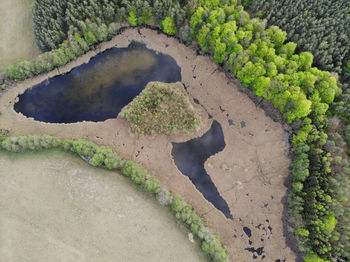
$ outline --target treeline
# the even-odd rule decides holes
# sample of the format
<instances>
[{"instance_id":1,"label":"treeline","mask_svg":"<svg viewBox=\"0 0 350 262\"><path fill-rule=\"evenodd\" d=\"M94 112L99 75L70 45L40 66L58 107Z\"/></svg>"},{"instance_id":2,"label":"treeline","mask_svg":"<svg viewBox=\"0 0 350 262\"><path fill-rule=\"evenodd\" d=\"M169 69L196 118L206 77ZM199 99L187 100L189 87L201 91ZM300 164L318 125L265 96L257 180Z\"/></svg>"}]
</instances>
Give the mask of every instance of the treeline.
<instances>
[{"instance_id":1,"label":"treeline","mask_svg":"<svg viewBox=\"0 0 350 262\"><path fill-rule=\"evenodd\" d=\"M349 15L350 5L350 1L346 0L338 0L334 1L324 0L311 0L307 1L297 0L285 0L281 1L267 0L252 0L245 1L245 5L259 17L267 20L270 25L276 25L287 32L289 41L292 41L298 44L297 51L309 51L313 53L315 57L315 64L322 69L341 74L343 69L350 60L350 19Z\"/></svg>"},{"instance_id":2,"label":"treeline","mask_svg":"<svg viewBox=\"0 0 350 262\"><path fill-rule=\"evenodd\" d=\"M41 0L34 2L33 11L33 23L35 39L38 46L42 51L46 51L57 48L66 38L67 26L66 28L65 16L66 2L68 1L62 0Z\"/></svg>"},{"instance_id":3,"label":"treeline","mask_svg":"<svg viewBox=\"0 0 350 262\"><path fill-rule=\"evenodd\" d=\"M294 53L297 44L291 42L285 43L286 33L276 26L266 27L265 23L257 19L250 19L249 15L241 6L227 5L214 5L211 1L203 1L203 5L196 10L190 21L193 35L203 51L212 55L215 62L223 64L225 68L233 72L243 85L254 90L256 94L273 103L283 114L288 122L305 117L311 113L316 116L322 118L335 98L341 91L337 84L336 78L326 71L322 71L313 66L313 56L310 52Z\"/></svg>"},{"instance_id":4,"label":"treeline","mask_svg":"<svg viewBox=\"0 0 350 262\"><path fill-rule=\"evenodd\" d=\"M69 0L65 1L61 0L56 1L48 0L37 0L34 5L33 12L33 16L35 36L39 47L43 51L51 50L59 47L63 40L67 39L68 35L68 31L73 31L77 28L81 28L82 21L90 20L95 22L98 19L100 23L108 25L114 22L122 22L126 20L133 26L148 24L152 24L159 25L163 30L169 34L175 34L179 28L183 34L188 29L180 27L186 22L186 10L184 6L188 1L156 0L126 0L122 1L116 0Z\"/></svg>"},{"instance_id":5,"label":"treeline","mask_svg":"<svg viewBox=\"0 0 350 262\"><path fill-rule=\"evenodd\" d=\"M309 123L305 124L299 133L299 138L303 137L310 149L301 153L296 150L297 159L295 163L303 162L305 166L293 171L294 181L290 198L291 212L294 216L293 222L300 227L308 227L309 231L301 230L295 230L300 235L304 235L303 243L309 246L319 255L327 259L346 261L350 259L350 179L349 158L350 152L349 148L350 140L350 93L349 89L350 69L350 18L348 14L350 2L341 0L333 2L327 1L276 1L266 0L260 1L253 0L242 2L259 17L266 18L270 25L277 25L287 31L288 39L298 43L297 50L302 51L311 51L315 56L315 64L321 68L339 73L343 84L344 93L335 100L327 114L331 116L329 121L317 119L311 114L314 124ZM316 143L308 138L313 137L314 130L318 130L327 135L327 139L323 138L321 143ZM319 224L317 218L322 217L328 228ZM312 260L316 254L309 253L308 259ZM344 122L338 120L333 114L341 118ZM300 181L300 173L304 179ZM308 178L304 178L306 173Z\"/></svg>"},{"instance_id":6,"label":"treeline","mask_svg":"<svg viewBox=\"0 0 350 262\"><path fill-rule=\"evenodd\" d=\"M9 136L8 130L0 130L0 149L15 153L22 152L31 151L35 152L50 149L59 149L79 155L93 166L106 168L110 170L117 170L126 177L130 178L133 183L139 186L145 191L154 195L160 204L167 206L172 210L176 218L185 224L193 234L196 240L200 242L202 250L214 261L221 262L228 262L228 260L225 248L221 243L219 237L214 235L204 224L200 217L196 214L191 205L187 204L181 196L173 196L171 192L164 187L158 179L150 175L146 170L139 167L135 162L121 159L118 154L109 147L105 146L99 146L86 140L67 140L63 141L57 137L45 135Z\"/></svg>"},{"instance_id":7,"label":"treeline","mask_svg":"<svg viewBox=\"0 0 350 262\"><path fill-rule=\"evenodd\" d=\"M31 61L23 60L11 65L6 68L6 74L11 79L24 79L32 77L41 73L49 71L53 69L64 65L90 50L96 43L108 40L117 34L122 27L122 24L118 23L111 23L108 27L97 18L95 23L88 20L80 23L80 29L79 33L75 32L69 32L68 40L66 40L56 49L41 54Z\"/></svg>"},{"instance_id":8,"label":"treeline","mask_svg":"<svg viewBox=\"0 0 350 262\"><path fill-rule=\"evenodd\" d=\"M348 260L348 239L350 227L343 225L347 220L349 199L335 190L347 191L347 184L340 184L346 173L337 176L332 170L333 158L326 148L330 141L327 134L329 128L327 115L329 106L341 92L336 79L331 73L312 67L313 61L313 54L306 52L295 54L296 44L292 42L285 43L288 35L276 26L266 28L266 24L258 19L251 19L248 13L244 11L242 7L231 1L229 6L215 0L203 1L191 18L190 23L194 37L203 51L212 55L215 62L221 64L228 70L234 73L243 85L254 90L255 94L274 104L289 122L299 119L303 119L302 127L293 140L296 159L292 162L292 175L293 181L289 200L290 220L294 226L294 231L299 240L299 249L306 252L305 261L329 261L333 259Z\"/></svg>"},{"instance_id":9,"label":"treeline","mask_svg":"<svg viewBox=\"0 0 350 262\"><path fill-rule=\"evenodd\" d=\"M67 1L65 17L67 40L59 48L43 55L48 56L47 68L52 68L53 55L56 54L55 65L65 62L57 57L65 57L76 53L70 51L75 45L83 54L97 43L116 34L125 19L133 26L147 23L157 25L168 34L174 34L186 43L196 40L202 51L213 56L214 61L224 66L226 70L234 73L244 86L253 90L257 96L272 102L280 111L286 121L291 122L299 119L303 122L300 130L293 140L295 156L292 166L293 181L289 201L291 220L294 225L294 231L299 239L300 249L306 252L305 261L340 260L349 260L349 208L349 199L340 192L346 192L349 179L347 165L344 160L340 160L342 164L341 172L337 169L338 153L344 155L339 149L339 139L329 135L332 123L328 121L329 106L341 92L336 78L330 73L313 67L313 55L308 52L294 53L298 46L292 42L285 43L288 34L276 26L266 27L266 23L256 18L251 19L249 15L236 0L214 0L172 1L91 1ZM9 68L8 73L11 78L27 78L38 72L34 62L22 62L13 68ZM346 94L331 107L339 111L343 118L347 113L347 98ZM107 7L114 5L115 10L113 19L105 15ZM164 203L169 203L168 194L163 193L161 198ZM88 11L81 11L86 15L80 16L78 2ZM94 163L103 163L96 156ZM142 177L136 176L139 181L144 181Z\"/></svg>"},{"instance_id":10,"label":"treeline","mask_svg":"<svg viewBox=\"0 0 350 262\"><path fill-rule=\"evenodd\" d=\"M191 39L190 30L187 19L189 10L185 7L186 1L152 0L117 1L73 0L64 1L36 0L33 10L33 14L35 37L38 45L42 51L47 51L31 61L23 60L9 66L6 70L7 77L11 79L26 79L64 65L90 50L96 44L110 39L120 32L121 28L125 26L124 22L127 21L133 26L137 26L145 24L149 24L157 26L166 33L172 35L177 34L181 41L188 43Z\"/></svg>"}]
</instances>

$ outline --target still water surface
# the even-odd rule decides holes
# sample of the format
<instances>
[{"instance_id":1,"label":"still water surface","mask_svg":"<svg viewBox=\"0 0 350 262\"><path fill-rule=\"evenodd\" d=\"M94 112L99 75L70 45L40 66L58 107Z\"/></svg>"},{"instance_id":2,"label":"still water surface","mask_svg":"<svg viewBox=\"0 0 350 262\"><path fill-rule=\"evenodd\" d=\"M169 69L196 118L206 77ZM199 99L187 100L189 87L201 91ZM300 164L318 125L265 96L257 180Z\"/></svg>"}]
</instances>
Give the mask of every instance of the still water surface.
<instances>
[{"instance_id":1,"label":"still water surface","mask_svg":"<svg viewBox=\"0 0 350 262\"><path fill-rule=\"evenodd\" d=\"M204 167L204 164L209 157L223 150L226 145L224 139L224 135L220 124L214 120L209 131L202 136L182 143L173 143L172 155L175 163L179 170L185 175L189 177L192 182L208 201L210 202L228 218L233 218L230 212L227 202L222 198L217 189Z\"/></svg>"},{"instance_id":2,"label":"still water surface","mask_svg":"<svg viewBox=\"0 0 350 262\"><path fill-rule=\"evenodd\" d=\"M150 81L158 81L170 83L181 81L181 69L172 57L148 49L142 44L133 42L126 48L112 48L92 58L89 63L78 66L69 73L52 78L29 89L19 96L19 100L14 107L16 112L20 112L28 117L32 117L36 120L51 123L71 123L83 121L103 121L107 119L116 117L124 106L131 102L133 98L139 94ZM203 195L209 201L227 217L232 218L226 201L220 196L215 185L212 181L204 168L205 161L211 156L224 149L225 145L223 132L219 123L214 121L210 130L200 138L193 139L184 143L173 143L172 155L178 168L184 175L188 176L196 187Z\"/></svg>"},{"instance_id":3,"label":"still water surface","mask_svg":"<svg viewBox=\"0 0 350 262\"><path fill-rule=\"evenodd\" d=\"M143 44L133 42L126 48L113 48L95 56L89 63L81 65L74 69L69 73L55 77L39 84L28 90L23 94L19 96L19 100L14 107L16 112L20 112L28 117L32 117L36 120L51 123L72 123L82 121L103 121L108 119L117 117L122 108L126 105L145 88L148 82L153 81L158 81L170 83L174 82L181 81L181 69L173 58L146 48Z\"/></svg>"}]
</instances>

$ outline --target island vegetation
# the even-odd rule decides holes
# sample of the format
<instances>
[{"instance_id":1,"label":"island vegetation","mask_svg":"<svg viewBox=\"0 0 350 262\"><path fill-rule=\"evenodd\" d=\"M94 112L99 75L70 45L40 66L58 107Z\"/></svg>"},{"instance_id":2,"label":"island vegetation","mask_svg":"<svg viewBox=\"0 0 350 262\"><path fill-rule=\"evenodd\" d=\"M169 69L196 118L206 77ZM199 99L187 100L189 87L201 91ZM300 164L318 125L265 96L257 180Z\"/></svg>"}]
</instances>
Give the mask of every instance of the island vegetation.
<instances>
[{"instance_id":1,"label":"island vegetation","mask_svg":"<svg viewBox=\"0 0 350 262\"><path fill-rule=\"evenodd\" d=\"M281 112L281 120L292 124L294 135L290 138L293 145L292 180L289 198L289 220L299 244L299 249L305 254L304 261L346 261L350 259L350 205L349 124L349 90L342 94L341 83L335 71L340 74L345 90L349 75L348 48L342 52L342 45L348 41L348 28L343 26L349 21L348 15L343 19L332 19L333 13L325 12L322 18L327 20L337 31L328 36L326 29L318 28L319 35L307 47L305 36L314 35L315 27L305 28L302 35L292 29L306 16L311 21L317 21L317 11L298 12L299 16L283 31L278 26L284 27L283 19L279 24L278 16L284 16L282 11L292 14L296 10L291 2L281 9L276 1L265 0L271 7L262 10L257 16L268 18L269 28L265 20L253 18L242 6L250 7L250 1L225 0L171 1L162 0L104 1L81 1L77 0L57 1L52 6L50 1L36 1L34 10L35 35L39 46L45 52L32 61L21 61L8 67L2 85L10 85L12 80L25 79L63 65L91 49L98 43L110 39L124 27L126 21L132 26L147 25L179 38L183 42L213 57L213 60L238 78L242 85L252 90L261 101L270 102ZM55 138L45 138L43 145L37 137L9 137L2 141L3 148L10 151L19 151L38 147L59 146L84 156L94 165L122 169L124 174L131 177L134 182L144 186L149 179L145 171L140 171L132 162L122 161L110 149L98 147L86 141L70 141L60 142ZM226 257L224 250L215 237L206 238L202 233L197 232L196 219L187 221L190 208L178 198L174 198L169 202L179 218L186 222L203 242L202 248L218 261L224 261ZM150 183L150 191L165 196L171 194ZM344 15L346 1L341 1L340 5L335 5L336 14ZM279 12L264 13L271 8L278 8ZM299 42L300 48L293 42L286 42L287 38ZM333 72L319 70L314 64ZM325 0L319 8L327 9ZM322 44L325 51L316 50ZM252 1L252 10L258 5ZM316 10L315 4L311 4L312 10ZM144 129L145 134L151 132Z\"/></svg>"},{"instance_id":2,"label":"island vegetation","mask_svg":"<svg viewBox=\"0 0 350 262\"><path fill-rule=\"evenodd\" d=\"M170 134L178 132L182 132L184 133L193 131L200 125L200 120L198 115L191 104L187 95L178 86L159 82L150 82L140 94L120 112L120 116L125 118L131 126L131 130L136 133L149 135L156 134Z\"/></svg>"}]
</instances>

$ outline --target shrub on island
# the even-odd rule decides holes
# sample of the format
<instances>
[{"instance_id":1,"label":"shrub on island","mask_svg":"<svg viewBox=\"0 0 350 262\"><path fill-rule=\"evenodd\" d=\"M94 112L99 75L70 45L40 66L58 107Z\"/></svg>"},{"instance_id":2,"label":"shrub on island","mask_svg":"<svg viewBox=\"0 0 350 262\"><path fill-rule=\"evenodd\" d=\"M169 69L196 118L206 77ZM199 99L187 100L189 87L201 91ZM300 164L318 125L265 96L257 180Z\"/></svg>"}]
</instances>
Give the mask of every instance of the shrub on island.
<instances>
[{"instance_id":1,"label":"shrub on island","mask_svg":"<svg viewBox=\"0 0 350 262\"><path fill-rule=\"evenodd\" d=\"M187 95L176 85L157 82L150 82L142 92L130 103L122 109L120 116L126 119L129 123L133 132L140 134L144 134L148 135L153 134L169 134L177 132L190 132L195 130L200 124L200 120L198 115L191 104Z\"/></svg>"}]
</instances>

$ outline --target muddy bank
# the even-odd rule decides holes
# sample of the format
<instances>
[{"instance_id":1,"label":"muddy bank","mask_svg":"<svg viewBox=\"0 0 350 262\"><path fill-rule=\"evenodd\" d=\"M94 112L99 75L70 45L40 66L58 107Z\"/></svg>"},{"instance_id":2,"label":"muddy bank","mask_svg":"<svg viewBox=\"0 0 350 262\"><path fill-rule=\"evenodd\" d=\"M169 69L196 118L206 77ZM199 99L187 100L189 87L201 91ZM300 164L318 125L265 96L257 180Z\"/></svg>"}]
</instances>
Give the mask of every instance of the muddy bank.
<instances>
[{"instance_id":1,"label":"muddy bank","mask_svg":"<svg viewBox=\"0 0 350 262\"><path fill-rule=\"evenodd\" d=\"M133 160L145 168L152 174L156 176L175 193L181 194L192 205L210 227L222 238L232 261L274 261L278 260L295 261L295 254L286 246L282 223L283 209L282 199L287 189L282 183L289 173L288 169L290 162L286 154L286 145L282 138L283 130L280 124L267 117L261 108L257 108L247 95L240 92L238 87L207 57L197 56L195 52L180 43L175 39L148 29L130 29L117 36L111 41L101 44L98 49L89 53L64 67L41 76L23 82L5 92L0 99L0 127L12 129L14 134L46 133L66 138L86 138L98 144L110 145L124 158ZM15 112L13 107L16 97L28 88L62 72L69 72L73 67L86 62L97 53L112 47L126 47L133 40L145 43L148 48L172 56L181 68L182 83L202 113L203 125L199 131L191 135L139 137L130 133L127 123L122 119L110 119L100 123L86 122L67 124L49 124L35 121ZM204 165L206 171L227 203L234 220L228 219L202 196L189 179L178 170L171 156L172 142L183 142L202 135L208 130L212 122L212 118L219 122L224 134L226 146L224 150L210 157ZM244 228L251 233L246 234Z\"/></svg>"}]
</instances>

